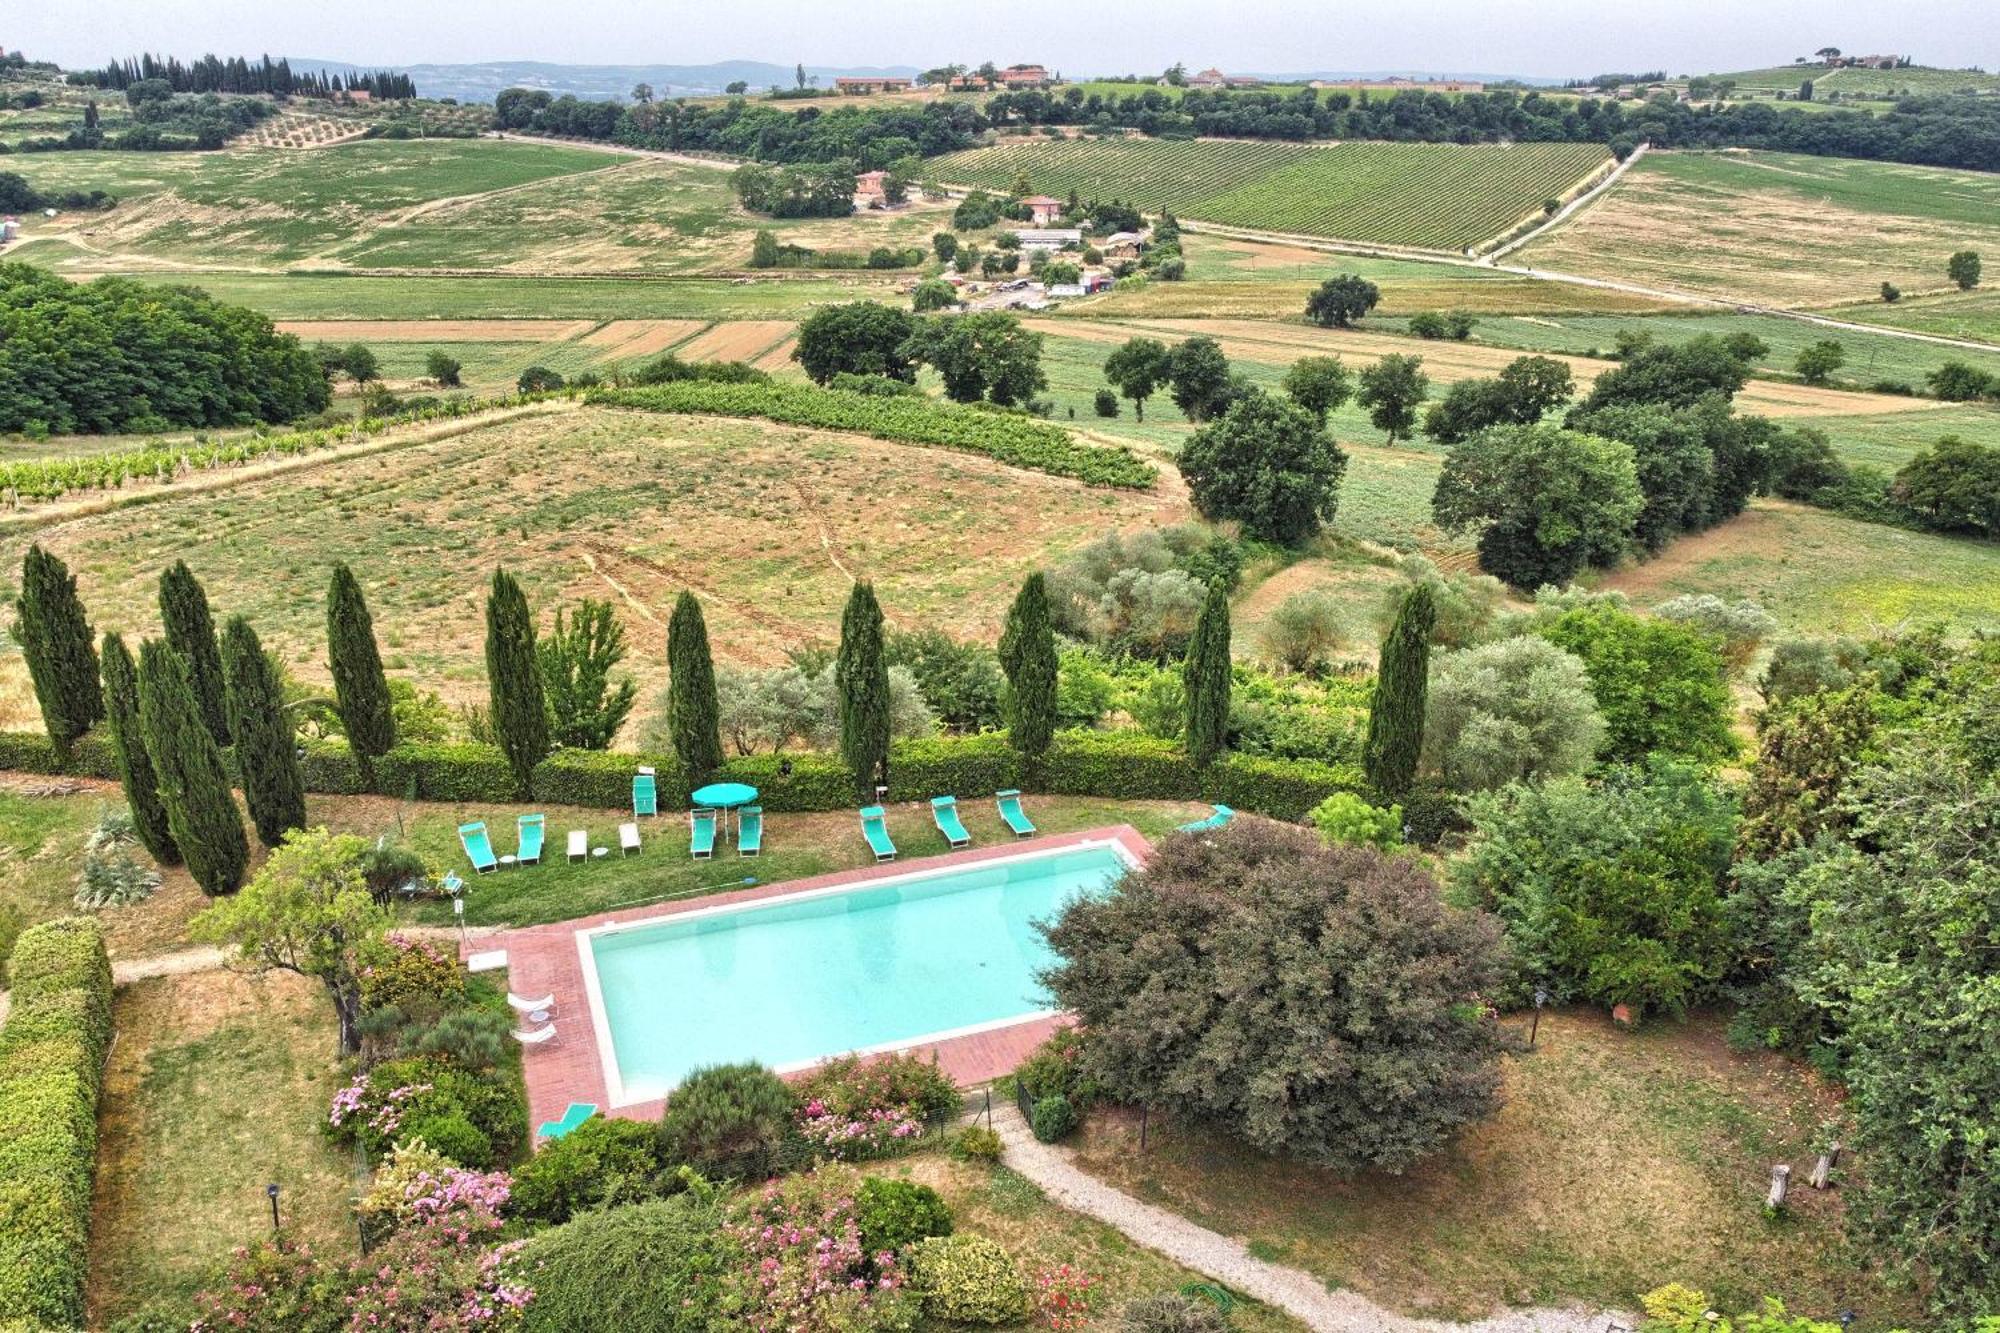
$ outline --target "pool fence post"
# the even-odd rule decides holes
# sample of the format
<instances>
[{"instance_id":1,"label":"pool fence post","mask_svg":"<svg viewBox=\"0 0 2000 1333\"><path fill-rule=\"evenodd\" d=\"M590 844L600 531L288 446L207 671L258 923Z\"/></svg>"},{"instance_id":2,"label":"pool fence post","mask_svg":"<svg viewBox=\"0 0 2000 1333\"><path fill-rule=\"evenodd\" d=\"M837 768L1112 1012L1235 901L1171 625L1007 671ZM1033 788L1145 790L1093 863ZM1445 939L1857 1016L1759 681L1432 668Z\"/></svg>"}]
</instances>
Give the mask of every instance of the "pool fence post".
<instances>
[{"instance_id":1,"label":"pool fence post","mask_svg":"<svg viewBox=\"0 0 2000 1333\"><path fill-rule=\"evenodd\" d=\"M1140 1146L1142 1153L1147 1150L1149 1129L1149 1108L1142 1104L1141 1111L1141 1142Z\"/></svg>"}]
</instances>

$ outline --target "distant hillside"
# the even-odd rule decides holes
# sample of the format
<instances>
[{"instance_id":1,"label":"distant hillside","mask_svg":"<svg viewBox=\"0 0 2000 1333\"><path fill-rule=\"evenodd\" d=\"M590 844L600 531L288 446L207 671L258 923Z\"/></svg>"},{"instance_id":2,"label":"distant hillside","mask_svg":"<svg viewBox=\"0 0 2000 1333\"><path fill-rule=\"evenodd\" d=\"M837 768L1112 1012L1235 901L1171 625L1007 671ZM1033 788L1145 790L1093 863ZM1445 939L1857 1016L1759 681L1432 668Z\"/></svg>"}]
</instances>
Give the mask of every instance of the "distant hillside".
<instances>
[{"instance_id":1,"label":"distant hillside","mask_svg":"<svg viewBox=\"0 0 2000 1333\"><path fill-rule=\"evenodd\" d=\"M1873 98L1965 92L2000 95L2000 76L1975 70L1953 70L1919 66L1882 70L1850 67L1834 69L1811 63L1716 74L1712 78L1734 80L1739 93L1795 91L1804 80L1812 79L1816 91L1839 92L1843 98Z\"/></svg>"},{"instance_id":2,"label":"distant hillside","mask_svg":"<svg viewBox=\"0 0 2000 1333\"><path fill-rule=\"evenodd\" d=\"M527 61L509 61L475 64L414 64L386 66L411 76L421 96L490 103L498 92L508 87L525 87L589 99L628 98L634 85L647 82L659 97L722 93L731 82L744 81L756 92L775 84L789 88L795 81L795 66L746 60L697 65L590 65ZM806 67L806 74L828 88L835 77L915 77L920 71L913 67ZM290 56L293 69L340 73L385 68L374 64L363 66L342 61Z\"/></svg>"}]
</instances>

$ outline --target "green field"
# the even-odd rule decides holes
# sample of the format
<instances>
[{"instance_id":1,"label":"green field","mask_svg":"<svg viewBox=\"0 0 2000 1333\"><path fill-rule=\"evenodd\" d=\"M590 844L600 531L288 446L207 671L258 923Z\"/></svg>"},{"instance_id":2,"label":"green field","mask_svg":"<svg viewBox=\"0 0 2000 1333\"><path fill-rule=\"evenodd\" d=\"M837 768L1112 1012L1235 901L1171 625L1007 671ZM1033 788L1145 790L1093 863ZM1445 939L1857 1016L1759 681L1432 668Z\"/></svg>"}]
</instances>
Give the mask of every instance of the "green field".
<instances>
[{"instance_id":1,"label":"green field","mask_svg":"<svg viewBox=\"0 0 2000 1333\"><path fill-rule=\"evenodd\" d=\"M1830 70L1816 64L1779 66L1717 75L1713 77L1735 81L1738 92L1795 92L1806 79L1814 81L1816 97L1837 91L1843 98L1875 98L1967 92L2000 93L2000 76L1975 70L1942 69L1919 66L1889 70L1850 68Z\"/></svg>"},{"instance_id":2,"label":"green field","mask_svg":"<svg viewBox=\"0 0 2000 1333\"><path fill-rule=\"evenodd\" d=\"M1887 304L1877 301L1827 312L1842 318L1950 337L2000 343L2000 288L1990 287L1963 293L1955 291ZM1976 354L1965 354L1963 359L1976 360Z\"/></svg>"},{"instance_id":3,"label":"green field","mask_svg":"<svg viewBox=\"0 0 2000 1333\"><path fill-rule=\"evenodd\" d=\"M1107 139L1046 141L979 149L938 159L937 174L948 182L1005 190L1023 172L1038 190L1128 199L1147 209L1167 208L1190 219L1268 230L1433 250L1460 250L1493 239L1535 213L1547 198L1567 195L1609 158L1595 145L1453 145L1358 142L1319 146L1262 141Z\"/></svg>"},{"instance_id":4,"label":"green field","mask_svg":"<svg viewBox=\"0 0 2000 1333\"><path fill-rule=\"evenodd\" d=\"M1649 154L1600 200L1518 252L1515 259L1526 266L1659 286L1731 299L1794 306L1826 306L1867 301L1886 280L1912 295L1946 286L1946 258L1964 247L2000 254L2000 174L1789 154L1732 151L1716 153L1670 152Z\"/></svg>"}]
</instances>

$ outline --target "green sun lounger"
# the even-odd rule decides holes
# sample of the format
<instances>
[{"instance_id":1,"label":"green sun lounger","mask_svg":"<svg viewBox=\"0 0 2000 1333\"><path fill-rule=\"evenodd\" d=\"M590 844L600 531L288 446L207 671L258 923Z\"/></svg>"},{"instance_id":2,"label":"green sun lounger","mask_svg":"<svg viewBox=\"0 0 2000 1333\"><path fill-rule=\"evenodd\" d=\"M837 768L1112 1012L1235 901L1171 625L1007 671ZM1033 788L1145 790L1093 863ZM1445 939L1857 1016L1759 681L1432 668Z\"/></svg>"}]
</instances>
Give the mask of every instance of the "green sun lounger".
<instances>
[{"instance_id":1,"label":"green sun lounger","mask_svg":"<svg viewBox=\"0 0 2000 1333\"><path fill-rule=\"evenodd\" d=\"M497 859L492 849L484 821L476 821L459 827L458 832L462 845L476 872L483 873L496 870L498 865Z\"/></svg>"},{"instance_id":2,"label":"green sun lounger","mask_svg":"<svg viewBox=\"0 0 2000 1333\"><path fill-rule=\"evenodd\" d=\"M883 807L876 805L861 809L859 813L863 834L878 862L892 861L898 853L886 829L885 814Z\"/></svg>"},{"instance_id":3,"label":"green sun lounger","mask_svg":"<svg viewBox=\"0 0 2000 1333\"><path fill-rule=\"evenodd\" d=\"M657 783L655 775L650 772L641 772L633 777L632 788L633 813L638 816L657 816L658 811L657 796Z\"/></svg>"},{"instance_id":4,"label":"green sun lounger","mask_svg":"<svg viewBox=\"0 0 2000 1333\"><path fill-rule=\"evenodd\" d=\"M932 798L931 803L934 821L953 849L957 849L969 846L972 840L961 820L957 810L955 797L949 795Z\"/></svg>"},{"instance_id":5,"label":"green sun lounger","mask_svg":"<svg viewBox=\"0 0 2000 1333\"><path fill-rule=\"evenodd\" d=\"M540 863L545 829L545 815L536 813L519 816L517 823L518 847L517 862L523 865Z\"/></svg>"},{"instance_id":6,"label":"green sun lounger","mask_svg":"<svg viewBox=\"0 0 2000 1333\"><path fill-rule=\"evenodd\" d=\"M761 853L762 811L760 806L750 806L739 811L738 848L740 856L757 856Z\"/></svg>"},{"instance_id":7,"label":"green sun lounger","mask_svg":"<svg viewBox=\"0 0 2000 1333\"><path fill-rule=\"evenodd\" d=\"M1217 829L1227 824L1233 817L1235 812L1226 805L1216 804L1212 815L1205 819L1184 824L1178 827L1179 832L1195 833Z\"/></svg>"},{"instance_id":8,"label":"green sun lounger","mask_svg":"<svg viewBox=\"0 0 2000 1333\"><path fill-rule=\"evenodd\" d=\"M538 1137L544 1140L560 1139L579 1127L598 1112L596 1104L580 1103L570 1103L560 1120L543 1122L537 1130Z\"/></svg>"},{"instance_id":9,"label":"green sun lounger","mask_svg":"<svg viewBox=\"0 0 2000 1333\"><path fill-rule=\"evenodd\" d=\"M712 859L717 831L717 815L715 811L704 809L690 812L691 834L691 856L696 859Z\"/></svg>"},{"instance_id":10,"label":"green sun lounger","mask_svg":"<svg viewBox=\"0 0 2000 1333\"><path fill-rule=\"evenodd\" d=\"M1013 788L996 792L996 802L1000 816L1017 837L1023 838L1033 836L1036 832L1035 826L1025 814L1021 804L1021 793Z\"/></svg>"}]
</instances>

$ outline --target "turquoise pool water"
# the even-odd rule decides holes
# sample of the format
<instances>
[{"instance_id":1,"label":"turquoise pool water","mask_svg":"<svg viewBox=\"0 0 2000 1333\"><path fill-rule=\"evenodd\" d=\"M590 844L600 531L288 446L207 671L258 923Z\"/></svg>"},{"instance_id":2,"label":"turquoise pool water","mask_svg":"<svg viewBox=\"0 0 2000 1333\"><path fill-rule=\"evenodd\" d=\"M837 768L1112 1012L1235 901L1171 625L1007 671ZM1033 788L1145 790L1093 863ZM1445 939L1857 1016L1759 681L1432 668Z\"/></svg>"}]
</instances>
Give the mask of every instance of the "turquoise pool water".
<instances>
[{"instance_id":1,"label":"turquoise pool water","mask_svg":"<svg viewBox=\"0 0 2000 1333\"><path fill-rule=\"evenodd\" d=\"M1098 844L680 917L584 936L614 1057L613 1100L622 1104L661 1096L696 1067L752 1059L782 1069L829 1056L1031 1016L1051 1005L1034 976L1052 957L1034 922L1051 917L1077 895L1103 893L1127 866L1118 849Z\"/></svg>"}]
</instances>

